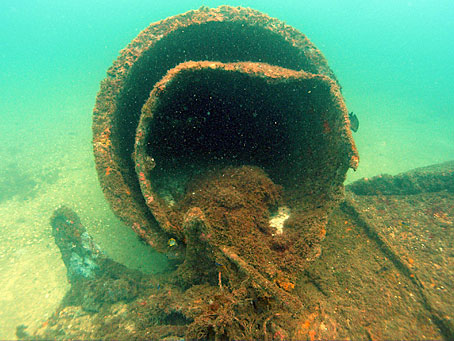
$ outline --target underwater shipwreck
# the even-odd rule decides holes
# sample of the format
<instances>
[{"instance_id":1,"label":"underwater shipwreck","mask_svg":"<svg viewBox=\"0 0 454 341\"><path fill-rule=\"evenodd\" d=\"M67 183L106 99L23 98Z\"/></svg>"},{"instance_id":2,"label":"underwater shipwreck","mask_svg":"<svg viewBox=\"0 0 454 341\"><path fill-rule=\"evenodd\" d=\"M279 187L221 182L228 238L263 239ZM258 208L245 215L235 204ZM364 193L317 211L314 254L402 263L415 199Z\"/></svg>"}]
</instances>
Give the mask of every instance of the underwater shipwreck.
<instances>
[{"instance_id":1,"label":"underwater shipwreck","mask_svg":"<svg viewBox=\"0 0 454 341\"><path fill-rule=\"evenodd\" d=\"M93 113L93 148L100 184L113 212L147 244L168 256L171 267L163 274L145 274L128 268L110 259L96 244L71 208L60 207L51 218L52 232L66 266L71 287L56 312L35 332L19 326L16 334L22 339L295 339L454 339L454 253L453 249L454 207L454 162L419 169L396 176L381 175L343 187L348 169L356 169L359 161L340 84L323 55L303 34L279 20L252 9L224 6L213 9L204 7L151 24L122 51L102 82Z\"/></svg>"}]
</instances>

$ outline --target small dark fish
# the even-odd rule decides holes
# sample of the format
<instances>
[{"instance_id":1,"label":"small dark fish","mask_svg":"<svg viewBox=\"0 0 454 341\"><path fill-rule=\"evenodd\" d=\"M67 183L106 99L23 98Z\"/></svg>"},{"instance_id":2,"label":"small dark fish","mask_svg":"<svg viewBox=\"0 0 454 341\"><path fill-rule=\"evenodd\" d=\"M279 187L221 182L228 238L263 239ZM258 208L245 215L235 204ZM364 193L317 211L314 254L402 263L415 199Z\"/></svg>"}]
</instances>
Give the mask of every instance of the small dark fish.
<instances>
[{"instance_id":1,"label":"small dark fish","mask_svg":"<svg viewBox=\"0 0 454 341\"><path fill-rule=\"evenodd\" d=\"M351 113L350 111L349 116L350 121L351 129L353 132L357 132L357 131L359 127L359 120L357 116L352 112Z\"/></svg>"}]
</instances>

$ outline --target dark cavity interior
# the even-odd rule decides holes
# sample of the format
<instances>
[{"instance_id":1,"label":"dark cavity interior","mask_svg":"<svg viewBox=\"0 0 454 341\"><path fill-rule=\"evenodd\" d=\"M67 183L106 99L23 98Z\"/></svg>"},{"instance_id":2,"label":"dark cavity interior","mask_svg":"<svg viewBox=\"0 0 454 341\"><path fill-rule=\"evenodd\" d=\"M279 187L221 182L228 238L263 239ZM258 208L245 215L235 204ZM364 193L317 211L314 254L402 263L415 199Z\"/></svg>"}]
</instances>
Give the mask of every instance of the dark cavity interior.
<instances>
[{"instance_id":1,"label":"dark cavity interior","mask_svg":"<svg viewBox=\"0 0 454 341\"><path fill-rule=\"evenodd\" d=\"M287 68L312 72L303 54L278 34L260 27L240 23L222 22L208 22L210 23L197 24L174 31L164 37L149 50L144 53L131 69L118 102L114 125L116 132L113 136L121 136L120 140L115 141L124 159L128 164L124 166L133 172L134 168L130 157L133 150L134 135L140 114L140 111L155 83L161 79L167 71L182 62L192 60L206 60L226 62L234 62L243 61L262 62ZM224 152L217 147L212 151L219 156ZM201 115L205 108L195 110ZM192 108L196 109L197 103L190 103ZM239 124L238 120L233 124Z\"/></svg>"},{"instance_id":2,"label":"dark cavity interior","mask_svg":"<svg viewBox=\"0 0 454 341\"><path fill-rule=\"evenodd\" d=\"M319 149L320 136L315 135L320 122L308 97L299 82L294 80L268 83L262 78L241 73L222 70L204 69L180 72L168 86L161 98L146 132L147 154L155 159L156 166L153 172L156 177L177 172L191 172L213 166L236 165L255 165L263 168L279 183L285 182L302 171L310 159L312 150Z\"/></svg>"}]
</instances>

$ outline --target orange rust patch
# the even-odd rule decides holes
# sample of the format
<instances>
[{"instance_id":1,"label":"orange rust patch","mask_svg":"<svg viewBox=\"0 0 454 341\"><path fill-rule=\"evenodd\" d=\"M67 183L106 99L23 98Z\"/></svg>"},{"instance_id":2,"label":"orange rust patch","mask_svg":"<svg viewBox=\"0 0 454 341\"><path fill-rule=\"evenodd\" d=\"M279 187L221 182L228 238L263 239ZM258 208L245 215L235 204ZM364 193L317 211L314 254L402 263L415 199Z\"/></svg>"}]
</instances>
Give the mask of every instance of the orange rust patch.
<instances>
[{"instance_id":1,"label":"orange rust patch","mask_svg":"<svg viewBox=\"0 0 454 341\"><path fill-rule=\"evenodd\" d=\"M296 285L288 281L277 280L277 284L283 289L287 291L292 291L294 288L295 286Z\"/></svg>"},{"instance_id":2,"label":"orange rust patch","mask_svg":"<svg viewBox=\"0 0 454 341\"><path fill-rule=\"evenodd\" d=\"M309 331L309 336L311 341L315 340L316 332L314 330L310 330L312 331Z\"/></svg>"}]
</instances>

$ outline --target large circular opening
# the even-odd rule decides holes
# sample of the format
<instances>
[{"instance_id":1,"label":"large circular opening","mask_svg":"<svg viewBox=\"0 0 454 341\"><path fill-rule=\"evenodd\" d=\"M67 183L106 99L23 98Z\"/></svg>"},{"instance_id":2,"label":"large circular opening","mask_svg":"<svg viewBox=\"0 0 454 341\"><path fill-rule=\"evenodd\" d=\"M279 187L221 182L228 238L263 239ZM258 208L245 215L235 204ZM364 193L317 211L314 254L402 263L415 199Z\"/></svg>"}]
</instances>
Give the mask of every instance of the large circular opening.
<instances>
[{"instance_id":1,"label":"large circular opening","mask_svg":"<svg viewBox=\"0 0 454 341\"><path fill-rule=\"evenodd\" d=\"M335 77L322 54L303 34L280 21L255 10L222 6L215 9L201 8L154 23L144 30L124 49L108 71L108 75L101 85L93 115L93 143L97 169L101 185L114 211L142 237L154 247L165 250L167 238L179 229L168 221L169 206L160 199L168 197L166 192L182 191L184 184L211 168L255 166L265 171L273 182L282 186L293 207L304 207L303 202L320 202L317 207L339 196L345 173L349 166L356 168L357 157L348 127L348 115ZM150 101L153 107L148 116L144 114Z\"/></svg>"},{"instance_id":2,"label":"large circular opening","mask_svg":"<svg viewBox=\"0 0 454 341\"><path fill-rule=\"evenodd\" d=\"M257 166L265 170L274 182L281 185L286 189L294 189L305 183L309 188L311 180L321 181L328 175L336 171L343 156L342 144L332 138L334 127L342 125L342 115L332 104L332 85L328 78L295 71L260 63L223 63L206 61L183 63L173 69L156 85L142 111L142 116L138 126L135 155L137 175L146 194L154 197L153 192L163 198L169 197L168 203L176 200L185 192L185 184L195 175L201 174L211 169L229 166ZM331 161L329 165L324 164L325 157Z\"/></svg>"},{"instance_id":3,"label":"large circular opening","mask_svg":"<svg viewBox=\"0 0 454 341\"><path fill-rule=\"evenodd\" d=\"M179 78L177 84L168 87L166 92L161 99L153 117L150 127L147 153L156 160L156 168L165 172L184 165L233 164L245 164L258 165L270 171L275 163L288 162L293 156L295 147L289 135L293 135L297 129L304 129L302 99L294 96L294 91L287 91L282 88L297 88L297 83L269 85L263 78L252 78L243 74L205 70L201 72L190 73L185 77Z\"/></svg>"},{"instance_id":4,"label":"large circular opening","mask_svg":"<svg viewBox=\"0 0 454 341\"><path fill-rule=\"evenodd\" d=\"M314 71L300 50L287 41L277 33L259 26L248 25L243 22L208 22L180 28L168 34L154 44L154 46L143 54L132 67L129 73L117 105L116 123L114 125L119 132L114 136L121 136L121 140L116 141L124 160L130 160L130 156L133 151L133 138L142 107L155 83L159 81L168 70L183 62L191 60L207 60L225 62L235 62L242 61L261 62L296 70Z\"/></svg>"}]
</instances>

